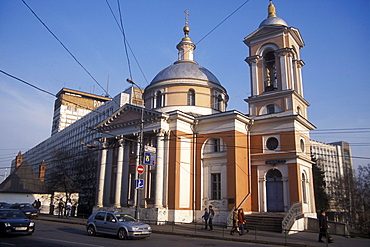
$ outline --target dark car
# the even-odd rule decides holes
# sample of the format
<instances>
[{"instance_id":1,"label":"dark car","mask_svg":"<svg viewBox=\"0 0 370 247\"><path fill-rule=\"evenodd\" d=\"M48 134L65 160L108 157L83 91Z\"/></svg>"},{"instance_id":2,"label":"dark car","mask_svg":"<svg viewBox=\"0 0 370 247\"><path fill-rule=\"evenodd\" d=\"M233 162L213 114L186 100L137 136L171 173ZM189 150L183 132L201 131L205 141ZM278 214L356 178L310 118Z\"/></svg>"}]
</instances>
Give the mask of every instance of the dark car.
<instances>
[{"instance_id":1,"label":"dark car","mask_svg":"<svg viewBox=\"0 0 370 247\"><path fill-rule=\"evenodd\" d=\"M28 218L35 218L39 216L39 210L34 208L30 203L22 203L18 204L18 203L10 206L10 208L15 209L21 210Z\"/></svg>"},{"instance_id":2,"label":"dark car","mask_svg":"<svg viewBox=\"0 0 370 247\"><path fill-rule=\"evenodd\" d=\"M88 235L92 236L98 233L104 234L115 235L120 239L137 238L144 238L149 237L152 232L151 227L147 224L138 221L130 215L118 212L97 211L90 216L86 225Z\"/></svg>"},{"instance_id":3,"label":"dark car","mask_svg":"<svg viewBox=\"0 0 370 247\"><path fill-rule=\"evenodd\" d=\"M15 209L0 209L0 234L20 234L29 235L33 234L33 233L35 229L35 223L25 216L25 215L22 211Z\"/></svg>"},{"instance_id":4,"label":"dark car","mask_svg":"<svg viewBox=\"0 0 370 247\"><path fill-rule=\"evenodd\" d=\"M0 202L0 208L8 208L12 205L11 204L4 202Z\"/></svg>"}]
</instances>

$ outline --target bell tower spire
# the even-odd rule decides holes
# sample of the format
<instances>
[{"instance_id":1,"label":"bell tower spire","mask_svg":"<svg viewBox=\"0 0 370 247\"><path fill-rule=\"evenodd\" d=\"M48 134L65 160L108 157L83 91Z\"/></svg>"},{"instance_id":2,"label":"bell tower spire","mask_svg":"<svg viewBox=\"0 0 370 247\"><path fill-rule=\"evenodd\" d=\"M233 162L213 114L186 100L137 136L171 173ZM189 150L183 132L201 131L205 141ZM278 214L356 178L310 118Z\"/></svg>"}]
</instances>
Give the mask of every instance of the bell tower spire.
<instances>
[{"instance_id":1,"label":"bell tower spire","mask_svg":"<svg viewBox=\"0 0 370 247\"><path fill-rule=\"evenodd\" d=\"M194 51L196 47L196 46L191 40L189 37L190 28L188 24L188 18L189 14L188 10L184 10L185 16L185 25L183 29L184 34L185 36L181 41L176 47L178 50L178 62L183 62L181 61L190 62L194 62Z\"/></svg>"}]
</instances>

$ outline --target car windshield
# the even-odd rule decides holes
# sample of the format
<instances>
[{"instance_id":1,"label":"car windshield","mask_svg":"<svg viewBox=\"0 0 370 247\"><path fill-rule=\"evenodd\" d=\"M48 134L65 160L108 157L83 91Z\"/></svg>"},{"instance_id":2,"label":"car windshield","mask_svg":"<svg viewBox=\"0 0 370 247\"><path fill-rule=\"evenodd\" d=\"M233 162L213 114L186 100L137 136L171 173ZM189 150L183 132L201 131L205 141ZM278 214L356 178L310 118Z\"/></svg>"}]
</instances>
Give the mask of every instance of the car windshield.
<instances>
[{"instance_id":1,"label":"car windshield","mask_svg":"<svg viewBox=\"0 0 370 247\"><path fill-rule=\"evenodd\" d=\"M0 218L3 219L8 219L21 218L25 218L25 214L24 216L23 212L16 210L1 210L0 213Z\"/></svg>"},{"instance_id":2,"label":"car windshield","mask_svg":"<svg viewBox=\"0 0 370 247\"><path fill-rule=\"evenodd\" d=\"M135 218L130 215L124 214L116 214L116 216L118 220L118 221L123 222L135 222L136 220Z\"/></svg>"}]
</instances>

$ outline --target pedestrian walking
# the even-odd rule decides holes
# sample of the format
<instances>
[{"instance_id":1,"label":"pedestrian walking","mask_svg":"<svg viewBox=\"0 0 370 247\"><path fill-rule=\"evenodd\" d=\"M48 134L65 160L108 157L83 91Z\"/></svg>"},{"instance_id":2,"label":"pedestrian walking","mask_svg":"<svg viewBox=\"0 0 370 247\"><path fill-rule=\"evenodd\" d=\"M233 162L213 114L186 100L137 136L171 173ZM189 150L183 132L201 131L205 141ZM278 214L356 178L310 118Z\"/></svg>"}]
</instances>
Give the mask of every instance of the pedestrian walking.
<instances>
[{"instance_id":1,"label":"pedestrian walking","mask_svg":"<svg viewBox=\"0 0 370 247\"><path fill-rule=\"evenodd\" d=\"M58 203L58 218L63 217L64 202L63 202L62 198L61 198Z\"/></svg>"},{"instance_id":2,"label":"pedestrian walking","mask_svg":"<svg viewBox=\"0 0 370 247\"><path fill-rule=\"evenodd\" d=\"M70 216L71 211L72 207L72 204L70 198L68 201L67 199L66 208L66 218L69 218Z\"/></svg>"},{"instance_id":3,"label":"pedestrian walking","mask_svg":"<svg viewBox=\"0 0 370 247\"><path fill-rule=\"evenodd\" d=\"M233 214L233 224L232 228L230 232L230 235L234 235L234 232L236 232L240 235L239 229L238 226L238 209L234 209Z\"/></svg>"},{"instance_id":4,"label":"pedestrian walking","mask_svg":"<svg viewBox=\"0 0 370 247\"><path fill-rule=\"evenodd\" d=\"M210 204L209 209L209 221L208 219L209 230L213 230L213 220L215 213L212 206Z\"/></svg>"},{"instance_id":5,"label":"pedestrian walking","mask_svg":"<svg viewBox=\"0 0 370 247\"><path fill-rule=\"evenodd\" d=\"M241 207L238 211L238 223L239 231L240 229L239 235L244 235L245 233L244 234L245 230L244 232L245 221L246 223L245 218L245 216L242 208Z\"/></svg>"},{"instance_id":6,"label":"pedestrian walking","mask_svg":"<svg viewBox=\"0 0 370 247\"><path fill-rule=\"evenodd\" d=\"M207 208L205 208L204 211L204 213L202 217L204 220L205 221L205 225L203 229L207 230L208 228L209 213Z\"/></svg>"},{"instance_id":7,"label":"pedestrian walking","mask_svg":"<svg viewBox=\"0 0 370 247\"><path fill-rule=\"evenodd\" d=\"M328 228L330 228L330 227L327 223L326 212L323 210L321 210L319 217L319 228L320 232L319 235L318 242L325 242L322 239L322 237L325 237L329 243L332 243L333 241L331 237L331 236L328 235Z\"/></svg>"},{"instance_id":8,"label":"pedestrian walking","mask_svg":"<svg viewBox=\"0 0 370 247\"><path fill-rule=\"evenodd\" d=\"M76 216L76 212L77 206L78 205L76 201L72 206L71 212L71 216L74 217Z\"/></svg>"}]
</instances>

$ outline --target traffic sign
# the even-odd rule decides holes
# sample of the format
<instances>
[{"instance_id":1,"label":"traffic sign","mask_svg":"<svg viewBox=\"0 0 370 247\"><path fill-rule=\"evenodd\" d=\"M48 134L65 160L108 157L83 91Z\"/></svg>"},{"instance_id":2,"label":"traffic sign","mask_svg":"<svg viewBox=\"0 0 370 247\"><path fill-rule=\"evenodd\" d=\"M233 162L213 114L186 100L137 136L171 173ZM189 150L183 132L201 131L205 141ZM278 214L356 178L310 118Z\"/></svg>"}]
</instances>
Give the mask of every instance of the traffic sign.
<instances>
[{"instance_id":1,"label":"traffic sign","mask_svg":"<svg viewBox=\"0 0 370 247\"><path fill-rule=\"evenodd\" d=\"M150 163L151 159L151 154L149 152L145 152L144 155L144 159L143 163L149 165L150 165L151 161Z\"/></svg>"},{"instance_id":2,"label":"traffic sign","mask_svg":"<svg viewBox=\"0 0 370 247\"><path fill-rule=\"evenodd\" d=\"M144 187L144 179L137 179L135 180L136 184L136 189L143 189Z\"/></svg>"},{"instance_id":3,"label":"traffic sign","mask_svg":"<svg viewBox=\"0 0 370 247\"><path fill-rule=\"evenodd\" d=\"M137 167L137 171L139 174L143 174L144 172L144 166L142 165L138 165Z\"/></svg>"},{"instance_id":4,"label":"traffic sign","mask_svg":"<svg viewBox=\"0 0 370 247\"><path fill-rule=\"evenodd\" d=\"M155 153L145 152L144 154L144 158L143 163L147 165L155 165L156 163L156 155Z\"/></svg>"}]
</instances>

